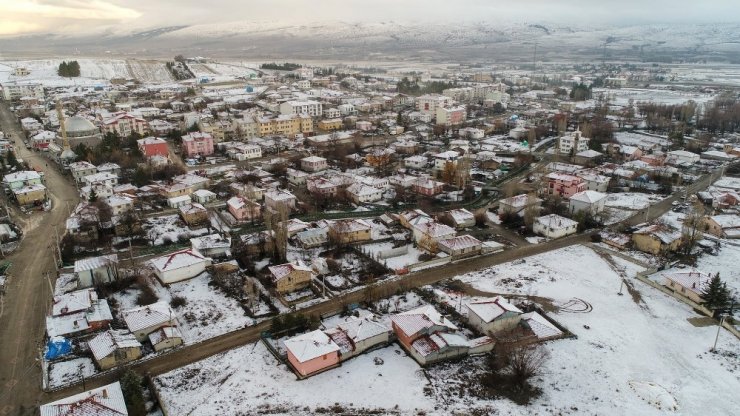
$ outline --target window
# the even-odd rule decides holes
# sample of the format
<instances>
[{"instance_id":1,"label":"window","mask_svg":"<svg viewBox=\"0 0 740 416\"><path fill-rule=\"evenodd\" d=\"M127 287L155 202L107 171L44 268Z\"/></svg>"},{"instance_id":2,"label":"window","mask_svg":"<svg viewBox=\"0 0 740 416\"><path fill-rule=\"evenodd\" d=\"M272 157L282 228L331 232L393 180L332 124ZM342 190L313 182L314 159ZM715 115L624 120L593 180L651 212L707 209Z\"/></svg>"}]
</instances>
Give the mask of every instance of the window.
<instances>
[{"instance_id":1,"label":"window","mask_svg":"<svg viewBox=\"0 0 740 416\"><path fill-rule=\"evenodd\" d=\"M326 360L327 359L327 355L325 353L322 357L323 360Z\"/></svg>"}]
</instances>

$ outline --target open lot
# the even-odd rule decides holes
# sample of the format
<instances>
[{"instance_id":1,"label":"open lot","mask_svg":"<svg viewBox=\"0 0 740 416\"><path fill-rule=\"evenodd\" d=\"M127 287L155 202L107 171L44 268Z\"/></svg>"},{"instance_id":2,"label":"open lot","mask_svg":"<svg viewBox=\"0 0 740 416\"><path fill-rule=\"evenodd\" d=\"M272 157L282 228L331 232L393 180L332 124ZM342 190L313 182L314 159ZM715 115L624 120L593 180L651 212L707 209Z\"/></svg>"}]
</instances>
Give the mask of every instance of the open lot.
<instances>
[{"instance_id":1,"label":"open lot","mask_svg":"<svg viewBox=\"0 0 740 416\"><path fill-rule=\"evenodd\" d=\"M422 370L396 346L368 353L349 361L342 366L311 378L309 382L296 380L292 373L273 358L261 344L251 344L170 372L155 379L165 406L172 413L198 415L237 413L249 408L258 413L283 414L314 414L322 408L360 409L372 406L390 413L413 414L421 410L427 414L449 414L455 411L485 411L516 415L549 414L622 414L661 415L668 411L680 415L709 414L733 414L740 404L736 392L740 386L737 357L740 352L740 343L724 331L721 335L717 354L709 353L716 326L696 327L687 320L696 316L686 305L634 280L635 290L619 297L619 270L631 277L642 268L622 259L605 260L588 247L575 246L528 258L525 262L509 263L461 276L461 280L482 291L515 294L534 294L551 298L559 309L553 317L577 335L577 339L553 341L545 345L551 356L542 375L536 383L545 393L531 405L523 408L505 399L483 399L455 394L456 389L440 388L440 384L458 386L465 378L453 363ZM484 359L466 359L463 365L482 366ZM381 358L383 365L375 365L375 358Z\"/></svg>"}]
</instances>

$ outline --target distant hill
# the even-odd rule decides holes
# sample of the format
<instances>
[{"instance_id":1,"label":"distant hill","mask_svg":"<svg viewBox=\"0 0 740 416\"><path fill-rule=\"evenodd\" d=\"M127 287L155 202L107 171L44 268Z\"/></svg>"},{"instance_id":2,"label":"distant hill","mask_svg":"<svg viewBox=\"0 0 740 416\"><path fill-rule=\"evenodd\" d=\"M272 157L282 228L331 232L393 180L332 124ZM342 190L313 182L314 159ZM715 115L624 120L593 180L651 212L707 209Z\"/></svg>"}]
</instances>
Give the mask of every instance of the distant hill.
<instances>
[{"instance_id":1,"label":"distant hill","mask_svg":"<svg viewBox=\"0 0 740 416\"><path fill-rule=\"evenodd\" d=\"M290 59L421 60L447 60L472 59L484 61L531 61L536 42L538 61L574 61L607 59L620 61L695 62L702 61L740 63L740 24L684 24L595 27L535 22L500 24L486 22L474 23L407 24L394 22L362 23L338 21L297 25L283 25L272 22L249 22L167 27L135 32L109 31L93 35L73 36L50 34L0 38L0 49L5 57L16 55L26 56L71 53L90 55L110 53L123 53L146 57L170 57L177 53L215 57L236 57L254 59Z\"/></svg>"}]
</instances>

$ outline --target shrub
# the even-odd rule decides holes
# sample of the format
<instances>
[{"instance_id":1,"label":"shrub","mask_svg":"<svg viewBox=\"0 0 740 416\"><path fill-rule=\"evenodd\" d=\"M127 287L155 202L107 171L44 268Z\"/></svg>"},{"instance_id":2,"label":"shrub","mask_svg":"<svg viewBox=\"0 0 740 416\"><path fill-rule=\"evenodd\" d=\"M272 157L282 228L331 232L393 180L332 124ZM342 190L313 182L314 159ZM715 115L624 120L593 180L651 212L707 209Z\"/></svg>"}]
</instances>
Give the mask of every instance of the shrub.
<instances>
[{"instance_id":1,"label":"shrub","mask_svg":"<svg viewBox=\"0 0 740 416\"><path fill-rule=\"evenodd\" d=\"M144 278L140 278L138 284L141 291L137 298L137 305L142 306L149 305L158 301L159 298L154 290L148 283Z\"/></svg>"},{"instance_id":2,"label":"shrub","mask_svg":"<svg viewBox=\"0 0 740 416\"><path fill-rule=\"evenodd\" d=\"M147 414L146 409L146 402L144 398L142 387L142 377L132 370L128 368L122 375L120 380L121 388L129 415L134 416L143 416Z\"/></svg>"},{"instance_id":3,"label":"shrub","mask_svg":"<svg viewBox=\"0 0 740 416\"><path fill-rule=\"evenodd\" d=\"M175 296L171 298L170 306L173 308L178 308L187 305L187 299L181 296Z\"/></svg>"}]
</instances>

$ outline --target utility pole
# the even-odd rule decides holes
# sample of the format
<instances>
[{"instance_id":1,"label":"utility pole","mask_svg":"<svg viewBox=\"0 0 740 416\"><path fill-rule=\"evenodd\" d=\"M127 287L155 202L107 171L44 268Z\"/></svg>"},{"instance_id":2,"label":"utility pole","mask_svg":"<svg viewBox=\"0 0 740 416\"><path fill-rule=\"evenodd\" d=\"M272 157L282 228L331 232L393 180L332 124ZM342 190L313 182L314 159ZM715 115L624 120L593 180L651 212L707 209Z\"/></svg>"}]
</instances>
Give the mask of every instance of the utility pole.
<instances>
[{"instance_id":1,"label":"utility pole","mask_svg":"<svg viewBox=\"0 0 740 416\"><path fill-rule=\"evenodd\" d=\"M720 318L720 322L719 323L718 328L713 347L710 351L715 352L716 352L716 347L718 340L719 334L724 323L724 321L727 316L727 314L722 314Z\"/></svg>"},{"instance_id":2,"label":"utility pole","mask_svg":"<svg viewBox=\"0 0 740 416\"><path fill-rule=\"evenodd\" d=\"M54 225L54 228L56 240L56 245L57 251L59 258L59 262L57 266L58 269L63 263L62 255L60 245L60 241L58 233L57 225Z\"/></svg>"}]
</instances>

